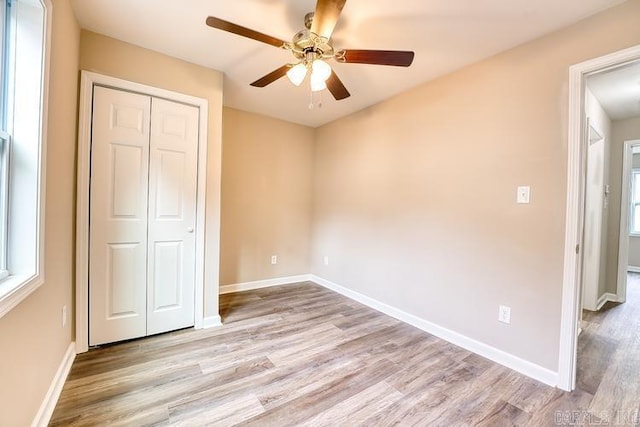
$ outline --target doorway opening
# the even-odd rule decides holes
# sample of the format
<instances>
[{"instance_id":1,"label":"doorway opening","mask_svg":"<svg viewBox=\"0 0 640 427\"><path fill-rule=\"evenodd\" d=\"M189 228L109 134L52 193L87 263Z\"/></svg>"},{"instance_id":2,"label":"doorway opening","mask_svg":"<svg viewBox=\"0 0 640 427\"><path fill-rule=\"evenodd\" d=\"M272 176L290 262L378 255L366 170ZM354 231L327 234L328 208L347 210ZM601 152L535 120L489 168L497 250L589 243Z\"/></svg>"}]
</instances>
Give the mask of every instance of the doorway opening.
<instances>
[{"instance_id":1,"label":"doorway opening","mask_svg":"<svg viewBox=\"0 0 640 427\"><path fill-rule=\"evenodd\" d=\"M619 239L618 246L617 286L616 301L623 303L627 298L627 292L628 272L640 273L640 115L638 115L638 139L624 141L623 151L622 174Z\"/></svg>"},{"instance_id":2,"label":"doorway opening","mask_svg":"<svg viewBox=\"0 0 640 427\"><path fill-rule=\"evenodd\" d=\"M623 144L615 127L616 122L623 119L615 112L611 112L609 99L604 99L597 86L607 79L616 77L614 73L628 72L640 62L640 46L631 48L575 65L570 68L569 121L569 142L565 252L558 386L562 389L570 391L576 388L578 337L581 324L583 307L593 310L601 309L607 302L616 303L623 300L618 284L626 282L627 267L626 261L622 272L618 267L623 263L619 256L619 235L626 209L621 209ZM609 92L616 96L629 95L629 90L610 89ZM593 100L597 103L603 114L594 111Z\"/></svg>"}]
</instances>

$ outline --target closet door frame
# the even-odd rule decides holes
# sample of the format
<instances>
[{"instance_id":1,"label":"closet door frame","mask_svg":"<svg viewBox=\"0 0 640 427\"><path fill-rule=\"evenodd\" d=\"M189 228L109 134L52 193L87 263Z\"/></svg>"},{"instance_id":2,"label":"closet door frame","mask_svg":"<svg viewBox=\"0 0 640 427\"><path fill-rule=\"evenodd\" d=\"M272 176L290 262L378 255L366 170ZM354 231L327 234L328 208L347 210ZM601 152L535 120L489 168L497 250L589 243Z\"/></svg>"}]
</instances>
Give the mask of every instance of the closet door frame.
<instances>
[{"instance_id":1,"label":"closet door frame","mask_svg":"<svg viewBox=\"0 0 640 427\"><path fill-rule=\"evenodd\" d=\"M76 233L76 353L88 352L89 326L88 322L89 316L89 221L91 130L94 86L102 86L118 90L128 91L190 105L199 108L199 125L196 209L196 249L194 329L204 328L204 300L205 224L205 208L207 157L208 101L204 99L83 70L81 74L79 112Z\"/></svg>"}]
</instances>

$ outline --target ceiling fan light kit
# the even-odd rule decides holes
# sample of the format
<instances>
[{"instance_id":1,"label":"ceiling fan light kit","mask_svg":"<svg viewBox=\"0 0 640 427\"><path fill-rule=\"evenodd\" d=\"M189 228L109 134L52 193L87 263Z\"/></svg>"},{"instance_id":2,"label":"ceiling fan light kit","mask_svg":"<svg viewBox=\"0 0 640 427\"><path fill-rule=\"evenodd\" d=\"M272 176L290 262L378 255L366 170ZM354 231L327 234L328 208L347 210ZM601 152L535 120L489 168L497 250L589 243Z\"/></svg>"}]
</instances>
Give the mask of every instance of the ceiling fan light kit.
<instances>
[{"instance_id":1,"label":"ceiling fan light kit","mask_svg":"<svg viewBox=\"0 0 640 427\"><path fill-rule=\"evenodd\" d=\"M312 75L316 75L325 82L328 79L332 72L331 67L324 61L320 59L316 59L312 64Z\"/></svg>"},{"instance_id":2,"label":"ceiling fan light kit","mask_svg":"<svg viewBox=\"0 0 640 427\"><path fill-rule=\"evenodd\" d=\"M311 90L312 92L316 92L321 91L327 88L326 82L320 75L312 73L310 79L310 84Z\"/></svg>"},{"instance_id":3,"label":"ceiling fan light kit","mask_svg":"<svg viewBox=\"0 0 640 427\"><path fill-rule=\"evenodd\" d=\"M308 13L305 17L305 29L296 33L290 43L242 26L214 17L208 17L206 22L208 26L288 50L292 53L297 60L296 64L286 64L252 83L256 87L264 87L286 75L293 85L300 86L308 74L310 74L310 87L312 92L328 89L336 100L343 100L351 95L331 67L326 61L332 59L341 63L353 63L409 67L414 59L414 52L408 51L374 50L341 50L336 52L331 43L331 36L347 0L318 0L316 5L315 12Z\"/></svg>"},{"instance_id":4,"label":"ceiling fan light kit","mask_svg":"<svg viewBox=\"0 0 640 427\"><path fill-rule=\"evenodd\" d=\"M300 86L304 80L306 76L307 72L307 68L306 64L302 63L298 63L298 64L294 66L287 72L287 76L291 82L296 86Z\"/></svg>"}]
</instances>

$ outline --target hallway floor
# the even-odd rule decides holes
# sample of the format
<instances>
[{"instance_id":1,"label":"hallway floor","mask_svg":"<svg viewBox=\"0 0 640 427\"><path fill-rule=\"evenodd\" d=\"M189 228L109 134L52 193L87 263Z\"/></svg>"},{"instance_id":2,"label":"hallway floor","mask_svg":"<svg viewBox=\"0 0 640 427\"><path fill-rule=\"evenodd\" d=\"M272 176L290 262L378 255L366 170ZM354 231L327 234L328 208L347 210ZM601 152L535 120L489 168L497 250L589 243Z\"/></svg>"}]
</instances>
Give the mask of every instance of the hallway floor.
<instances>
[{"instance_id":1,"label":"hallway floor","mask_svg":"<svg viewBox=\"0 0 640 427\"><path fill-rule=\"evenodd\" d=\"M624 304L607 302L599 312L583 311L583 330L578 341L578 363L576 389L592 397L588 408L593 425L600 422L604 425L640 425L640 273L628 273L627 300Z\"/></svg>"}]
</instances>

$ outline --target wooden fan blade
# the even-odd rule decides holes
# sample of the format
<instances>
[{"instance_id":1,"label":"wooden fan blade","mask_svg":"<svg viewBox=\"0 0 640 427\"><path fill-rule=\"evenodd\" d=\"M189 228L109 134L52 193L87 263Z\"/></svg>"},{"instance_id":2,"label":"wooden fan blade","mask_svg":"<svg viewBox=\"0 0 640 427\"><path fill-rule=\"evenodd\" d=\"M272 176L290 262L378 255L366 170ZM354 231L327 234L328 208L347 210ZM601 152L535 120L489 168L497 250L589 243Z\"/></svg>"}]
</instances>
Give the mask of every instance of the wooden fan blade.
<instances>
[{"instance_id":1,"label":"wooden fan blade","mask_svg":"<svg viewBox=\"0 0 640 427\"><path fill-rule=\"evenodd\" d=\"M311 32L328 40L330 39L336 24L347 0L318 0L317 3L313 19L312 26L310 30Z\"/></svg>"},{"instance_id":2,"label":"wooden fan blade","mask_svg":"<svg viewBox=\"0 0 640 427\"><path fill-rule=\"evenodd\" d=\"M258 87L264 87L272 83L282 77L286 75L287 71L293 66L289 64L286 64L252 83L251 82L251 86Z\"/></svg>"},{"instance_id":3,"label":"wooden fan blade","mask_svg":"<svg viewBox=\"0 0 640 427\"><path fill-rule=\"evenodd\" d=\"M338 77L333 70L329 78L326 82L327 88L336 100L341 100L346 98L350 96L350 94L342 82Z\"/></svg>"},{"instance_id":4,"label":"wooden fan blade","mask_svg":"<svg viewBox=\"0 0 640 427\"><path fill-rule=\"evenodd\" d=\"M242 26L214 17L209 16L206 20L206 24L211 27L225 31L258 41L277 47L282 47L287 43L284 41L276 38Z\"/></svg>"},{"instance_id":5,"label":"wooden fan blade","mask_svg":"<svg viewBox=\"0 0 640 427\"><path fill-rule=\"evenodd\" d=\"M415 54L411 51L399 51L377 50L340 50L335 56L336 61L344 63L357 63L378 65L401 66L407 67L412 64Z\"/></svg>"}]
</instances>

